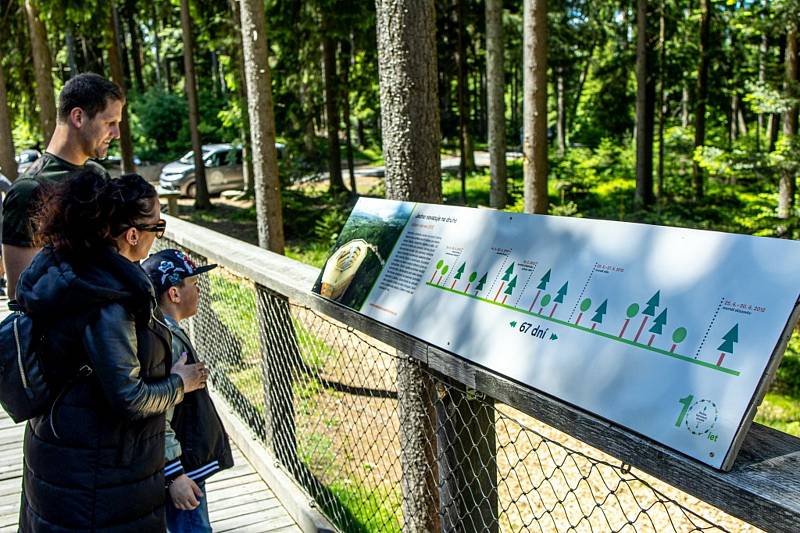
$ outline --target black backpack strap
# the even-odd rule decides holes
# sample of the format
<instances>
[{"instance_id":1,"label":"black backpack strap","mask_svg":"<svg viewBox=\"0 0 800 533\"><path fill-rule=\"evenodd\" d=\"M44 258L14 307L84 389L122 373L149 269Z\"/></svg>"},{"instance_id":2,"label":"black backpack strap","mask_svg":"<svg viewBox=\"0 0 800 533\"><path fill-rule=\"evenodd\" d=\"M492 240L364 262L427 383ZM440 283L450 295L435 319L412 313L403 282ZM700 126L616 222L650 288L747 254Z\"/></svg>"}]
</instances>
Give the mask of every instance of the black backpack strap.
<instances>
[{"instance_id":1,"label":"black backpack strap","mask_svg":"<svg viewBox=\"0 0 800 533\"><path fill-rule=\"evenodd\" d=\"M49 422L52 433L57 439L61 439L55 428L54 419L56 414L55 410L56 406L63 396L68 391L81 379L90 376L94 371L88 363L80 367L74 376L64 384L60 391L51 405L50 412Z\"/></svg>"}]
</instances>

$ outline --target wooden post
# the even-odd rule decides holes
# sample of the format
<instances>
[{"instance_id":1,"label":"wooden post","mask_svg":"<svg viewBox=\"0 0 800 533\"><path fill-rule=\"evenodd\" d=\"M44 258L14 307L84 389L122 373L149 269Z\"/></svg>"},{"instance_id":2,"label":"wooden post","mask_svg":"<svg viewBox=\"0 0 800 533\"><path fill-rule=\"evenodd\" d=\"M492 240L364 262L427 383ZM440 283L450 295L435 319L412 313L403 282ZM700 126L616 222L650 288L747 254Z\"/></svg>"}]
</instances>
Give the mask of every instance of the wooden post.
<instances>
[{"instance_id":1,"label":"wooden post","mask_svg":"<svg viewBox=\"0 0 800 533\"><path fill-rule=\"evenodd\" d=\"M499 530L498 517L497 463L496 458L496 435L493 402L472 391L465 392L455 387L440 385L440 398L436 405L438 418L437 437L440 481L441 527L442 532L479 531L492 533Z\"/></svg>"},{"instance_id":2,"label":"wooden post","mask_svg":"<svg viewBox=\"0 0 800 533\"><path fill-rule=\"evenodd\" d=\"M288 299L257 284L257 315L262 358L263 393L265 408L266 445L288 470L297 476L301 470L297 452L292 384L294 370L300 363L300 353L294 332Z\"/></svg>"}]
</instances>

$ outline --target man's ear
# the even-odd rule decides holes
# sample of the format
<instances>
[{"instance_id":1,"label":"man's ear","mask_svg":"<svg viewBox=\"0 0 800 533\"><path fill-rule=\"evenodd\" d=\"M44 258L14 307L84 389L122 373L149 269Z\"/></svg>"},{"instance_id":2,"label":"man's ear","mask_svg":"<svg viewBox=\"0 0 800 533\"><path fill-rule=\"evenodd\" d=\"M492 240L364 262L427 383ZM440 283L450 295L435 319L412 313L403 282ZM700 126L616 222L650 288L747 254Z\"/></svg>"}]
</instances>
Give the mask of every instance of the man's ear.
<instances>
[{"instance_id":1,"label":"man's ear","mask_svg":"<svg viewBox=\"0 0 800 533\"><path fill-rule=\"evenodd\" d=\"M80 128L84 123L86 119L85 111L77 106L70 111L69 116L69 120L72 126L76 128Z\"/></svg>"},{"instance_id":2,"label":"man's ear","mask_svg":"<svg viewBox=\"0 0 800 533\"><path fill-rule=\"evenodd\" d=\"M179 304L181 300L180 296L180 292L176 286L172 286L167 289L167 294L169 299L171 303L175 304Z\"/></svg>"}]
</instances>

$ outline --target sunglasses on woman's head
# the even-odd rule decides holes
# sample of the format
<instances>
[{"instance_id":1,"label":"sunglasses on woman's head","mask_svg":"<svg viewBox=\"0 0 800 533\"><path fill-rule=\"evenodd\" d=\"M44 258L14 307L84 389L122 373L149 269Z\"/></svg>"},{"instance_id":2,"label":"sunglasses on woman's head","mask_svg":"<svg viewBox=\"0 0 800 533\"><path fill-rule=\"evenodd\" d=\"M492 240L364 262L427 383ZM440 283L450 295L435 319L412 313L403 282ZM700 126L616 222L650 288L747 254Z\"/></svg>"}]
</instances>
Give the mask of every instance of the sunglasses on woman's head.
<instances>
[{"instance_id":1,"label":"sunglasses on woman's head","mask_svg":"<svg viewBox=\"0 0 800 533\"><path fill-rule=\"evenodd\" d=\"M155 233L156 238L161 239L165 233L166 225L166 221L163 219L159 219L158 223L152 224L136 224L132 226L132 227L142 231L152 232Z\"/></svg>"}]
</instances>

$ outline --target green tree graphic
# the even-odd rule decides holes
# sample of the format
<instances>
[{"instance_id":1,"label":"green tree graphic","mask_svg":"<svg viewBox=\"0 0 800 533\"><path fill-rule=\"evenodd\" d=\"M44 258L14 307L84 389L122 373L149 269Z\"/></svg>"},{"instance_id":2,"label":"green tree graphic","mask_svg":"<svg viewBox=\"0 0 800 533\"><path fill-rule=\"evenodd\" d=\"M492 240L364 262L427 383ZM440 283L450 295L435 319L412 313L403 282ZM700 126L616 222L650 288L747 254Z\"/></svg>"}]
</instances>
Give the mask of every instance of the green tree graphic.
<instances>
[{"instance_id":1,"label":"green tree graphic","mask_svg":"<svg viewBox=\"0 0 800 533\"><path fill-rule=\"evenodd\" d=\"M660 297L660 289L648 300L646 304L646 308L642 312L642 314L650 316L654 316L656 309L659 305Z\"/></svg>"},{"instance_id":2,"label":"green tree graphic","mask_svg":"<svg viewBox=\"0 0 800 533\"><path fill-rule=\"evenodd\" d=\"M607 313L607 304L608 300L606 299L599 305L595 311L595 313L591 320L597 323L602 323L604 315Z\"/></svg>"},{"instance_id":3,"label":"green tree graphic","mask_svg":"<svg viewBox=\"0 0 800 533\"><path fill-rule=\"evenodd\" d=\"M548 284L550 280L551 270L548 270L545 274L540 280L540 284L536 287L541 290L545 290L547 285Z\"/></svg>"},{"instance_id":4,"label":"green tree graphic","mask_svg":"<svg viewBox=\"0 0 800 533\"><path fill-rule=\"evenodd\" d=\"M723 336L723 342L718 348L720 351L732 354L734 349L734 343L738 343L738 322Z\"/></svg>"},{"instance_id":5,"label":"green tree graphic","mask_svg":"<svg viewBox=\"0 0 800 533\"><path fill-rule=\"evenodd\" d=\"M662 334L663 328L667 321L667 309L665 308L654 320L653 326L648 330L652 333L658 334Z\"/></svg>"},{"instance_id":6,"label":"green tree graphic","mask_svg":"<svg viewBox=\"0 0 800 533\"><path fill-rule=\"evenodd\" d=\"M507 287L504 292L504 294L508 295L512 295L513 290L516 286L517 280L517 276L514 276L509 283Z\"/></svg>"},{"instance_id":7,"label":"green tree graphic","mask_svg":"<svg viewBox=\"0 0 800 533\"><path fill-rule=\"evenodd\" d=\"M567 293L568 286L568 282L566 282L558 291L556 297L554 298L554 302L559 303L563 303L563 299L564 297Z\"/></svg>"},{"instance_id":8,"label":"green tree graphic","mask_svg":"<svg viewBox=\"0 0 800 533\"><path fill-rule=\"evenodd\" d=\"M511 264L506 270L502 278L501 277L502 281L509 281L513 272L513 270L515 263L512 262Z\"/></svg>"}]
</instances>

